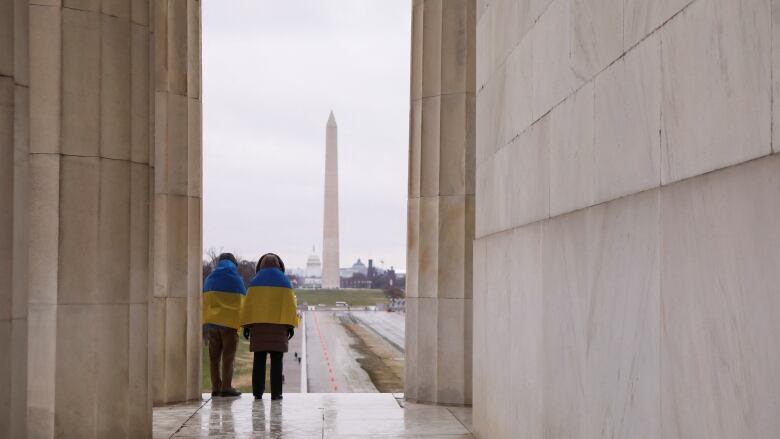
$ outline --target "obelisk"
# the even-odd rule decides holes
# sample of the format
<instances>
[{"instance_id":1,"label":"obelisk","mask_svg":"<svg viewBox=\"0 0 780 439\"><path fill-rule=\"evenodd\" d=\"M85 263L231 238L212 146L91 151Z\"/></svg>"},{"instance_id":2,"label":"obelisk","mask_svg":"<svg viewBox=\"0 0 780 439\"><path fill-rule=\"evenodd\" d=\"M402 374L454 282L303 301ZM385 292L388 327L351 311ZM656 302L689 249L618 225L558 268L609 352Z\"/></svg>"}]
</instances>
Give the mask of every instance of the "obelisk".
<instances>
[{"instance_id":1,"label":"obelisk","mask_svg":"<svg viewBox=\"0 0 780 439\"><path fill-rule=\"evenodd\" d=\"M324 200L324 219L322 273L322 288L340 288L339 261L339 216L338 193L337 126L333 112L331 110L326 127L326 146Z\"/></svg>"}]
</instances>

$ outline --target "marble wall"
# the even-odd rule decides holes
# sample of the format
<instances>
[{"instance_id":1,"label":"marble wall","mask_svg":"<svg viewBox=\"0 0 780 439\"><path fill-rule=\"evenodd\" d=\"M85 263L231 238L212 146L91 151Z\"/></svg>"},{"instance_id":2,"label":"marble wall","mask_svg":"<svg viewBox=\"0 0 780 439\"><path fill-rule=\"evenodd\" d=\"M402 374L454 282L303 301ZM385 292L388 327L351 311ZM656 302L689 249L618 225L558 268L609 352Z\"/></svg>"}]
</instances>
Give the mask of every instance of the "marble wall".
<instances>
[{"instance_id":1,"label":"marble wall","mask_svg":"<svg viewBox=\"0 0 780 439\"><path fill-rule=\"evenodd\" d=\"M472 247L474 232L474 165L475 133L474 121L475 21L475 4L473 0L414 0L413 5L410 125L407 278L406 355L405 398L414 401L450 404L467 404L471 403Z\"/></svg>"},{"instance_id":2,"label":"marble wall","mask_svg":"<svg viewBox=\"0 0 780 439\"><path fill-rule=\"evenodd\" d=\"M774 108L773 91L778 91L777 27L772 21L780 10L780 4L770 0L668 0L649 2L641 0L482 0L477 3L476 134L476 239L474 243L473 421L479 438L763 438L780 436L780 346L773 335L780 332L780 231L776 219L780 213L780 158L773 140Z\"/></svg>"}]
</instances>

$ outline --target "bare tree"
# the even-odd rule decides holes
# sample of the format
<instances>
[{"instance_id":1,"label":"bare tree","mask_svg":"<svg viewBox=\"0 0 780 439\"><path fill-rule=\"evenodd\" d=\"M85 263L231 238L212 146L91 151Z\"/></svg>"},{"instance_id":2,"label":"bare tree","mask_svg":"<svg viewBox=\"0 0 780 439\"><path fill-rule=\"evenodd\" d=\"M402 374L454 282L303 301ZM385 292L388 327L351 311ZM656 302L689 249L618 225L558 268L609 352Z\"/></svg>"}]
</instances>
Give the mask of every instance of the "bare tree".
<instances>
[{"instance_id":1,"label":"bare tree","mask_svg":"<svg viewBox=\"0 0 780 439\"><path fill-rule=\"evenodd\" d=\"M207 277L214 269L218 263L219 256L222 252L222 248L218 249L211 247L205 251L205 257L202 263L202 273L204 282Z\"/></svg>"}]
</instances>

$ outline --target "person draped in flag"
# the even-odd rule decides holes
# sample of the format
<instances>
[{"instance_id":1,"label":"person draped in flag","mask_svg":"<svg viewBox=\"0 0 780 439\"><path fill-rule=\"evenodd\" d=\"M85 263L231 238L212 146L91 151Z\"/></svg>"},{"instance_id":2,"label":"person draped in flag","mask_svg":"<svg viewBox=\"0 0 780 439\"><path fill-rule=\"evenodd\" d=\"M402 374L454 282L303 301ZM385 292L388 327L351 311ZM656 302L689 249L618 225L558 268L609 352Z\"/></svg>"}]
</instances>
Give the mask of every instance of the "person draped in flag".
<instances>
[{"instance_id":1,"label":"person draped in flag","mask_svg":"<svg viewBox=\"0 0 780 439\"><path fill-rule=\"evenodd\" d=\"M288 341L294 336L294 328L299 326L296 299L291 284L284 271L284 264L280 257L270 252L260 257L256 267L256 274L249 284L247 295L241 309L240 322L244 329L244 337L250 340L250 351L254 353L252 380L253 395L257 399L261 399L265 390L266 362L267 354L271 359L271 400L282 399L283 370L282 359L284 353L288 351Z\"/></svg>"},{"instance_id":2,"label":"person draped in flag","mask_svg":"<svg viewBox=\"0 0 780 439\"><path fill-rule=\"evenodd\" d=\"M246 290L243 279L237 271L237 261L234 255L230 253L222 253L218 259L218 264L204 282L203 288L202 321L206 328L206 335L209 349L210 371L213 397L233 397L238 396L242 393L232 387L233 372L235 356L238 340L238 329L240 325L240 314L242 302L246 294Z\"/></svg>"}]
</instances>

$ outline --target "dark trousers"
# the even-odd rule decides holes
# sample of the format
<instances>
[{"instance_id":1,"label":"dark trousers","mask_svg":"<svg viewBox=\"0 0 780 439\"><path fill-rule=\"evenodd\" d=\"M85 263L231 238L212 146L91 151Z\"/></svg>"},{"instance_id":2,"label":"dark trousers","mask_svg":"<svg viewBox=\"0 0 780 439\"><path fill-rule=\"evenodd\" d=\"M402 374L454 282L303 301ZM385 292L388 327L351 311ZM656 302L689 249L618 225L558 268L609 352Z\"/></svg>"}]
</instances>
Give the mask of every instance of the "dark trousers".
<instances>
[{"instance_id":1,"label":"dark trousers","mask_svg":"<svg viewBox=\"0 0 780 439\"><path fill-rule=\"evenodd\" d=\"M283 352L266 352L254 352L252 379L252 383L253 393L255 397L261 397L265 390L266 362L266 355L270 353L271 363L270 377L271 385L271 393L272 397L277 397L282 395L283 356Z\"/></svg>"},{"instance_id":2,"label":"dark trousers","mask_svg":"<svg viewBox=\"0 0 780 439\"><path fill-rule=\"evenodd\" d=\"M212 384L212 392L220 392L232 389L232 380L234 368L234 362L238 339L237 331L234 329L213 325L208 325L208 342L210 365L210 372Z\"/></svg>"}]
</instances>

